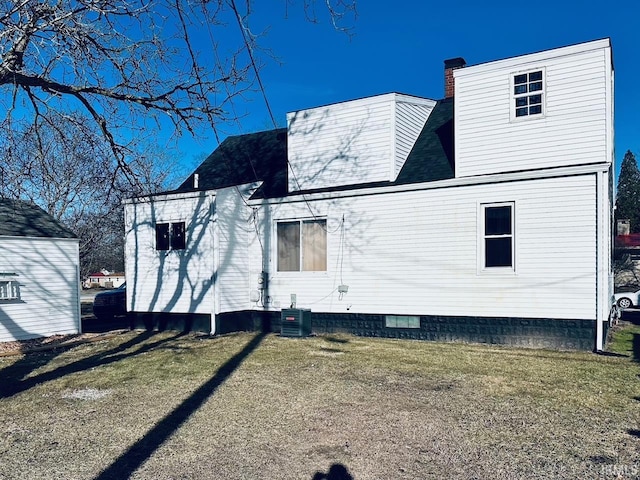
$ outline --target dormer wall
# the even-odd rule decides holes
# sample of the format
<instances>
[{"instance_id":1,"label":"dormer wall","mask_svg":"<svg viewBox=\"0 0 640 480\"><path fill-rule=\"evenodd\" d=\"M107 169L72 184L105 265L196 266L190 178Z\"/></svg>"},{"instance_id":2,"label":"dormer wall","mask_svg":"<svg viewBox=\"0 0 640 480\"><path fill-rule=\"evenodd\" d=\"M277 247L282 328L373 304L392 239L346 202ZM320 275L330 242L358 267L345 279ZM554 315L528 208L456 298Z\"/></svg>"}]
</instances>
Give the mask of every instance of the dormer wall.
<instances>
[{"instance_id":1,"label":"dormer wall","mask_svg":"<svg viewBox=\"0 0 640 480\"><path fill-rule=\"evenodd\" d=\"M610 41L605 39L458 69L453 72L455 84L455 105L454 116L456 177L462 177L613 161L613 70Z\"/></svg>"},{"instance_id":2,"label":"dormer wall","mask_svg":"<svg viewBox=\"0 0 640 480\"><path fill-rule=\"evenodd\" d=\"M346 102L292 112L287 115L288 131L288 190L292 192L302 190L329 188L357 184L395 180L436 103L429 99L394 93L390 93Z\"/></svg>"}]
</instances>

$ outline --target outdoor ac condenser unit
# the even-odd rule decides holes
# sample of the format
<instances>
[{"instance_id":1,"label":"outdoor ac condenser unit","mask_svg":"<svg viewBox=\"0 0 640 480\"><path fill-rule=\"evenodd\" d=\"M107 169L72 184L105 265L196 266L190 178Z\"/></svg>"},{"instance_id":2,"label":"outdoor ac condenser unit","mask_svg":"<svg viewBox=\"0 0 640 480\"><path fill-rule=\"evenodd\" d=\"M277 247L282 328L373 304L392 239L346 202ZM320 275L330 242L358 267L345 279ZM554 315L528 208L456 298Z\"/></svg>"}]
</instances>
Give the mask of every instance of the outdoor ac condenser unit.
<instances>
[{"instance_id":1,"label":"outdoor ac condenser unit","mask_svg":"<svg viewBox=\"0 0 640 480\"><path fill-rule=\"evenodd\" d=\"M292 337L305 337L311 334L311 309L283 309L281 312L281 336Z\"/></svg>"}]
</instances>

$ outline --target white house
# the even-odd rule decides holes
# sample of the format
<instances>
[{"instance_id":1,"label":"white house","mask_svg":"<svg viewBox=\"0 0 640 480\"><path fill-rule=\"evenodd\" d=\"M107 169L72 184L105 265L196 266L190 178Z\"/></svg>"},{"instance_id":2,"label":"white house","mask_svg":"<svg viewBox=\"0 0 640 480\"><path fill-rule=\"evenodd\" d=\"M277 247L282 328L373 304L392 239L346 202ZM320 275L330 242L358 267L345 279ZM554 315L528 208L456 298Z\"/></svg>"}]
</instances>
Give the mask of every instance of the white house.
<instances>
[{"instance_id":1,"label":"white house","mask_svg":"<svg viewBox=\"0 0 640 480\"><path fill-rule=\"evenodd\" d=\"M0 341L21 340L57 334L74 334L80 332L79 258L77 237L40 208L24 202L4 199L0 199Z\"/></svg>"},{"instance_id":2,"label":"white house","mask_svg":"<svg viewBox=\"0 0 640 480\"><path fill-rule=\"evenodd\" d=\"M437 101L403 94L392 93L288 113L287 128L227 138L176 191L127 201L125 205L127 294L128 308L149 326L179 325L182 320L213 333L262 327L278 330L281 309L293 305L312 310L312 329L316 332L346 331L362 335L602 350L612 302L611 248L614 157L613 124L613 70L610 40L604 39L472 66L460 58L445 61L445 98Z\"/></svg>"},{"instance_id":3,"label":"white house","mask_svg":"<svg viewBox=\"0 0 640 480\"><path fill-rule=\"evenodd\" d=\"M86 279L83 286L86 288L100 287L105 288L119 288L125 281L125 276L124 272L110 272L106 270L102 270L102 271L89 274Z\"/></svg>"}]
</instances>

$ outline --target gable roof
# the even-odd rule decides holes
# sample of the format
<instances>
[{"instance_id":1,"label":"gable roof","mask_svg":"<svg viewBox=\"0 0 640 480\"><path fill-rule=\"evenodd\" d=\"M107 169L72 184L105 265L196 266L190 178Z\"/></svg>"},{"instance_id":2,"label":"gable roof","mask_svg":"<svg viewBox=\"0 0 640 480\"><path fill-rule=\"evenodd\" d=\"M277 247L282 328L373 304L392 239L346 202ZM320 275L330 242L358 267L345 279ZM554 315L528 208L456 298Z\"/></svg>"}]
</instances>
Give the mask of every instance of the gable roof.
<instances>
[{"instance_id":1,"label":"gable roof","mask_svg":"<svg viewBox=\"0 0 640 480\"><path fill-rule=\"evenodd\" d=\"M428 182L446 179L454 177L453 134L453 98L438 101L425 124L395 181L387 181L291 192L287 192L287 129L285 128L229 137L193 172L183 184L171 193L201 190L212 190L259 181L264 182L251 198L267 198L284 197L291 193L309 193L350 190L357 188ZM194 189L194 174L198 174L198 187Z\"/></svg>"},{"instance_id":2,"label":"gable roof","mask_svg":"<svg viewBox=\"0 0 640 480\"><path fill-rule=\"evenodd\" d=\"M4 199L0 199L0 236L38 237L53 238L78 238L75 234L39 207L30 203L18 200Z\"/></svg>"}]
</instances>

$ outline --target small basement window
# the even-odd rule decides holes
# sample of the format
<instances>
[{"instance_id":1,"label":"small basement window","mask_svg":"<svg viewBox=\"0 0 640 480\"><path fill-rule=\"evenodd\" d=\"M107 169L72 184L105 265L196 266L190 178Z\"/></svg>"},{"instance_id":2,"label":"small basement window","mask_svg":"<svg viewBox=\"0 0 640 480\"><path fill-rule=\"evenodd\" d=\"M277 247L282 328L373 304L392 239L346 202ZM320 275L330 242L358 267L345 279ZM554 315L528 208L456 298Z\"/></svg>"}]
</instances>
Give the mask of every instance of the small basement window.
<instances>
[{"instance_id":1,"label":"small basement window","mask_svg":"<svg viewBox=\"0 0 640 480\"><path fill-rule=\"evenodd\" d=\"M512 75L512 118L520 118L541 115L543 114L544 80L544 70L536 70L529 72L516 74Z\"/></svg>"},{"instance_id":2,"label":"small basement window","mask_svg":"<svg viewBox=\"0 0 640 480\"><path fill-rule=\"evenodd\" d=\"M4 273L0 272L0 301L20 300L20 293L19 282L17 278L17 274L13 273Z\"/></svg>"},{"instance_id":3,"label":"small basement window","mask_svg":"<svg viewBox=\"0 0 640 480\"><path fill-rule=\"evenodd\" d=\"M185 233L186 231L185 222L175 222L173 223L158 223L155 228L156 236L156 250L160 251L177 250L184 250L186 247L186 237Z\"/></svg>"},{"instance_id":4,"label":"small basement window","mask_svg":"<svg viewBox=\"0 0 640 480\"><path fill-rule=\"evenodd\" d=\"M389 315L388 315L385 315L385 328L409 328L420 329L420 317L416 316Z\"/></svg>"}]
</instances>

